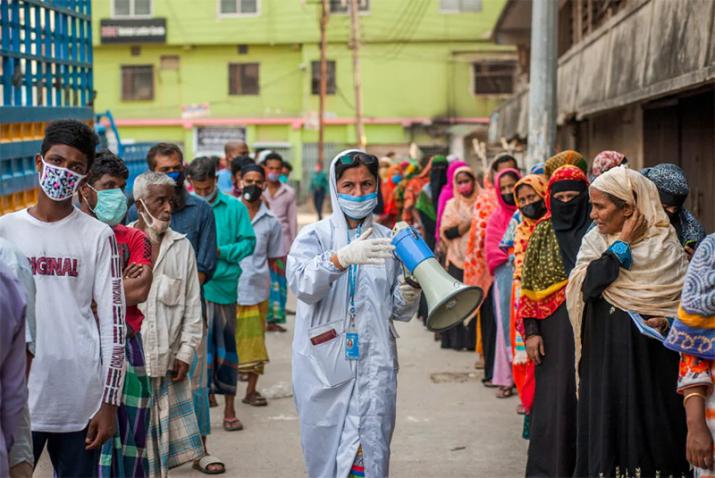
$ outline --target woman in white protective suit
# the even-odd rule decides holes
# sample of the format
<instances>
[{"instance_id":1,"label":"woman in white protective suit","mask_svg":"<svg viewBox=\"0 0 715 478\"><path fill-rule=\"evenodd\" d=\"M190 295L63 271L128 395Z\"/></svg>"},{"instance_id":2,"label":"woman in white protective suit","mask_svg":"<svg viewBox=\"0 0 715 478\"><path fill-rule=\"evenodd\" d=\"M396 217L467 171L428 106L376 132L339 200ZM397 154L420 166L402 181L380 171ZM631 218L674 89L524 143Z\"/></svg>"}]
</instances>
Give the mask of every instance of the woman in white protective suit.
<instances>
[{"instance_id":1,"label":"woman in white protective suit","mask_svg":"<svg viewBox=\"0 0 715 478\"><path fill-rule=\"evenodd\" d=\"M404 282L401 264L393 257L390 230L373 222L372 212L377 204L379 159L358 150L346 150L331 161L329 177L333 214L328 218L303 228L294 242L287 260L288 285L298 299L292 361L292 375L295 400L300 420L302 446L309 476L313 478L344 478L352 475L380 478L389 476L390 443L395 423L397 359L393 320L409 321L416 312L420 291Z\"/></svg>"}]
</instances>

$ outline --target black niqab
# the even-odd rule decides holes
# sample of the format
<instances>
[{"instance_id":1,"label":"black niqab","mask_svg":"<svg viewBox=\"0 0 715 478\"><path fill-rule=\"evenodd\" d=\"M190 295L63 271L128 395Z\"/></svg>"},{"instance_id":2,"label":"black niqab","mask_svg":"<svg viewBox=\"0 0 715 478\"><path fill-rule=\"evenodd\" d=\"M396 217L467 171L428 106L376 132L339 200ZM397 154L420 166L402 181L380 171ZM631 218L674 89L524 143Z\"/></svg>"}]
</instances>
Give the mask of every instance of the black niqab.
<instances>
[{"instance_id":1,"label":"black niqab","mask_svg":"<svg viewBox=\"0 0 715 478\"><path fill-rule=\"evenodd\" d=\"M441 162L435 163L433 162L429 177L429 181L433 204L435 212L438 210L438 205L440 193L442 189L447 183L447 174L448 162Z\"/></svg>"},{"instance_id":2,"label":"black niqab","mask_svg":"<svg viewBox=\"0 0 715 478\"><path fill-rule=\"evenodd\" d=\"M591 207L586 184L580 181L565 180L554 183L551 189L551 218L553 229L560 247L560 251L566 274L570 274L575 265L578 252L583 238L588 230L591 223L590 217ZM580 195L568 202L563 202L553 197L553 194L562 191L579 191Z\"/></svg>"}]
</instances>

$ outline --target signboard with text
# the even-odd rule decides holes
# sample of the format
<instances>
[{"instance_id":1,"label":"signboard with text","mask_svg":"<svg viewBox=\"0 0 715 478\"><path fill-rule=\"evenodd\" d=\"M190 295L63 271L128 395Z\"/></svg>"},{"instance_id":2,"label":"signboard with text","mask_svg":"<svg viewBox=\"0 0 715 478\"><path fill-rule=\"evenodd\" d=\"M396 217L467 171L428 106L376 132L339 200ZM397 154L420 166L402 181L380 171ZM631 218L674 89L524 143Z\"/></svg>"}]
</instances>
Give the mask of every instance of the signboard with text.
<instances>
[{"instance_id":1,"label":"signboard with text","mask_svg":"<svg viewBox=\"0 0 715 478\"><path fill-rule=\"evenodd\" d=\"M225 144L230 141L246 141L246 128L242 126L199 126L194 128L195 151L197 155L223 155Z\"/></svg>"},{"instance_id":2,"label":"signboard with text","mask_svg":"<svg viewBox=\"0 0 715 478\"><path fill-rule=\"evenodd\" d=\"M166 18L151 18L149 19L102 19L100 22L100 36L102 44L119 44L162 43L166 42Z\"/></svg>"}]
</instances>

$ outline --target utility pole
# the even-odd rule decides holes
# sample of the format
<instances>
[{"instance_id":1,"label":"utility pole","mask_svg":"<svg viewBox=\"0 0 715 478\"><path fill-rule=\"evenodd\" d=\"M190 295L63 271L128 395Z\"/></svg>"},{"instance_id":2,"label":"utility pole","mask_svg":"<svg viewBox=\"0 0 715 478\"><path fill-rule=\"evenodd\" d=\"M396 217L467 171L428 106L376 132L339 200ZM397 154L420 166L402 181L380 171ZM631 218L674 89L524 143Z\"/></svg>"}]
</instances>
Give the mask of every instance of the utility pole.
<instances>
[{"instance_id":1,"label":"utility pole","mask_svg":"<svg viewBox=\"0 0 715 478\"><path fill-rule=\"evenodd\" d=\"M328 0L321 0L320 37L320 80L319 103L319 124L318 157L318 163L324 164L324 140L325 118L325 106L327 90L327 77L328 73L327 68L327 32L326 32L329 15L329 9Z\"/></svg>"},{"instance_id":2,"label":"utility pole","mask_svg":"<svg viewBox=\"0 0 715 478\"><path fill-rule=\"evenodd\" d=\"M351 30L351 45L353 52L353 68L355 95L355 111L356 133L359 148L364 150L367 142L364 128L362 112L361 78L360 69L360 44L359 21L359 0L350 0Z\"/></svg>"},{"instance_id":3,"label":"utility pole","mask_svg":"<svg viewBox=\"0 0 715 478\"><path fill-rule=\"evenodd\" d=\"M559 2L552 0L533 0L532 7L529 105L528 142L527 167L531 167L540 161L544 161L554 153L556 135L557 87L557 64L558 8Z\"/></svg>"}]
</instances>

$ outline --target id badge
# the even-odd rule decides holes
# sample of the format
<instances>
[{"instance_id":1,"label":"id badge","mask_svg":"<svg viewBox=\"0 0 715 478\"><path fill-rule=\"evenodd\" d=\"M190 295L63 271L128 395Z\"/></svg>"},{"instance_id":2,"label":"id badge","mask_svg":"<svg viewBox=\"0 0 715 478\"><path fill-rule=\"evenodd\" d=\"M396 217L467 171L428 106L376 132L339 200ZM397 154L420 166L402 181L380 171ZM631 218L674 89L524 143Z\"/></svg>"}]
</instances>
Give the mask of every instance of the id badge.
<instances>
[{"instance_id":1,"label":"id badge","mask_svg":"<svg viewBox=\"0 0 715 478\"><path fill-rule=\"evenodd\" d=\"M360 356L359 345L359 334L354 331L350 331L346 333L346 345L345 349L346 359L351 360L359 360Z\"/></svg>"}]
</instances>

